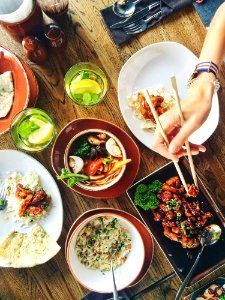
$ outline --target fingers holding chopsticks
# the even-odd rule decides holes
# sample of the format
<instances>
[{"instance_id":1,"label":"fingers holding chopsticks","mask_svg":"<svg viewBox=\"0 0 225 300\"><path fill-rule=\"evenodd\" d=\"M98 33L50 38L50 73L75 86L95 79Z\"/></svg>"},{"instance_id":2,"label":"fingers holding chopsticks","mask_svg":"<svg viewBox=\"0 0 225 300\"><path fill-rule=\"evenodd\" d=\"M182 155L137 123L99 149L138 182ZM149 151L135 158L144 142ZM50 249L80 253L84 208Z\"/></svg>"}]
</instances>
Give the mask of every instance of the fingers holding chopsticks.
<instances>
[{"instance_id":1,"label":"fingers holding chopsticks","mask_svg":"<svg viewBox=\"0 0 225 300\"><path fill-rule=\"evenodd\" d=\"M163 138L159 129L157 128L155 132L153 144L151 145L151 149L157 152L168 159L178 161L181 156L187 155L186 149L183 146L186 140L189 136L195 129L187 121L187 126L188 130L187 131L185 123L182 128L180 120L175 108L174 108L159 117L161 123L164 131L169 141L169 147L165 142L164 138ZM196 156L200 152L205 152L206 148L202 145L190 144L191 154ZM191 129L191 133L190 132L189 128Z\"/></svg>"},{"instance_id":2,"label":"fingers holding chopsticks","mask_svg":"<svg viewBox=\"0 0 225 300\"><path fill-rule=\"evenodd\" d=\"M181 147L176 153L171 153L169 150L168 146L166 145L164 140L162 136L158 130L156 130L153 145L152 143L151 149L155 151L168 159L173 160L178 162L180 157L186 156L187 154L186 148L185 147ZM206 148L202 145L198 145L190 143L189 142L192 156L193 155L197 155L201 152L205 152L206 150Z\"/></svg>"}]
</instances>

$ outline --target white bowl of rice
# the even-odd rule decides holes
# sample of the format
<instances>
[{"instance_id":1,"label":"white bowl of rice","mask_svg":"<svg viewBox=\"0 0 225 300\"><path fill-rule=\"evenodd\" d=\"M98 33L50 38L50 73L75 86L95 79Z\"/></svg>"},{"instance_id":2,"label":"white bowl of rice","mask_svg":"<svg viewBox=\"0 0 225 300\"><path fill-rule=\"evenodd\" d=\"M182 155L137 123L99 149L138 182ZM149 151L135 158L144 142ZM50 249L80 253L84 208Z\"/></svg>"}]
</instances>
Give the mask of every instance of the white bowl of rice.
<instances>
[{"instance_id":1,"label":"white bowl of rice","mask_svg":"<svg viewBox=\"0 0 225 300\"><path fill-rule=\"evenodd\" d=\"M128 220L119 215L105 212L104 213L93 215L82 222L74 231L69 240L66 255L67 262L71 272L75 279L86 288L101 293L111 293L113 288L112 283L112 276L110 270L110 249L117 249L116 253L112 256L117 290L121 290L127 287L133 283L140 273L144 263L145 255L143 240L136 227Z\"/></svg>"}]
</instances>

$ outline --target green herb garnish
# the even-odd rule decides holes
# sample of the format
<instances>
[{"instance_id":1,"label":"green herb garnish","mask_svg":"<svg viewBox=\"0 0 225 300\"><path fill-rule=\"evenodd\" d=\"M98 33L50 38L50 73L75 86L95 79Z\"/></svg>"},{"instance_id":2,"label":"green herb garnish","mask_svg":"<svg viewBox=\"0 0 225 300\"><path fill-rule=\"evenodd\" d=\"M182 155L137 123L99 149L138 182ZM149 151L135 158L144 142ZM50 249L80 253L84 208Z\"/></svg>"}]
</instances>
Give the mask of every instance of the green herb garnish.
<instances>
[{"instance_id":1,"label":"green herb garnish","mask_svg":"<svg viewBox=\"0 0 225 300\"><path fill-rule=\"evenodd\" d=\"M75 144L75 148L74 155L77 156L84 158L88 157L88 156L90 152L91 147L89 143L86 138L82 138L78 140L77 141Z\"/></svg>"},{"instance_id":2,"label":"green herb garnish","mask_svg":"<svg viewBox=\"0 0 225 300\"><path fill-rule=\"evenodd\" d=\"M177 219L180 219L182 215L182 213L178 212L177 213Z\"/></svg>"},{"instance_id":3,"label":"green herb garnish","mask_svg":"<svg viewBox=\"0 0 225 300\"><path fill-rule=\"evenodd\" d=\"M67 184L70 188L71 187L77 183L77 182L85 180L87 180L90 178L87 175L75 173L70 173L66 171L67 170L63 168L61 171L61 175L56 177L58 178L56 179L61 179L61 180L65 179L69 179L67 180Z\"/></svg>"},{"instance_id":4,"label":"green herb garnish","mask_svg":"<svg viewBox=\"0 0 225 300\"><path fill-rule=\"evenodd\" d=\"M135 205L139 206L145 210L154 209L156 209L158 206L159 202L157 198L157 194L161 191L162 185L162 184L159 180L155 180L155 181L148 185L144 184L139 184L136 189L134 197L134 201Z\"/></svg>"},{"instance_id":5,"label":"green herb garnish","mask_svg":"<svg viewBox=\"0 0 225 300\"><path fill-rule=\"evenodd\" d=\"M153 193L155 194L159 194L157 193L161 192L162 186L162 182L158 181L160 180L155 180L155 181L148 185L148 190Z\"/></svg>"},{"instance_id":6,"label":"green herb garnish","mask_svg":"<svg viewBox=\"0 0 225 300\"><path fill-rule=\"evenodd\" d=\"M113 160L110 158L104 158L103 160L103 164L108 164Z\"/></svg>"},{"instance_id":7,"label":"green herb garnish","mask_svg":"<svg viewBox=\"0 0 225 300\"><path fill-rule=\"evenodd\" d=\"M213 239L215 240L219 240L220 239L220 235L222 235L218 232L215 232L213 235Z\"/></svg>"},{"instance_id":8,"label":"green herb garnish","mask_svg":"<svg viewBox=\"0 0 225 300\"><path fill-rule=\"evenodd\" d=\"M40 128L37 124L29 120L24 120L20 125L18 128L18 133L22 138L27 139L30 134L34 131Z\"/></svg>"},{"instance_id":9,"label":"green herb garnish","mask_svg":"<svg viewBox=\"0 0 225 300\"><path fill-rule=\"evenodd\" d=\"M180 208L180 204L176 201L173 199L172 199L168 201L167 200L166 205L168 210L170 210L175 207L178 208Z\"/></svg>"},{"instance_id":10,"label":"green herb garnish","mask_svg":"<svg viewBox=\"0 0 225 300\"><path fill-rule=\"evenodd\" d=\"M184 222L180 222L182 223L180 224L182 229L186 228L185 227L185 223Z\"/></svg>"}]
</instances>

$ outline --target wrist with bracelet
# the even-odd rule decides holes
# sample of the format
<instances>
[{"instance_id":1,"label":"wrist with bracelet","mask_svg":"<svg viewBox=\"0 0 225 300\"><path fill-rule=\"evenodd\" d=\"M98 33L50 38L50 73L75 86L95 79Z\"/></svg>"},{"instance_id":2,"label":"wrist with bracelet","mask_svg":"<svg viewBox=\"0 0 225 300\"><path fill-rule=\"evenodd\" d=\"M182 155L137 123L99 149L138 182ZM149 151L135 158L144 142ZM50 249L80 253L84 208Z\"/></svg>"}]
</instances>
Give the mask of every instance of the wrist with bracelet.
<instances>
[{"instance_id":1,"label":"wrist with bracelet","mask_svg":"<svg viewBox=\"0 0 225 300\"><path fill-rule=\"evenodd\" d=\"M218 78L218 66L214 63L210 61L211 62L202 62L196 65L196 67L193 73L188 81L187 88L189 89L193 87L197 86L201 83L205 82L212 83L214 86L214 93L217 93L220 87L220 84ZM204 76L201 76L201 74L203 75L203 73L205 74Z\"/></svg>"}]
</instances>

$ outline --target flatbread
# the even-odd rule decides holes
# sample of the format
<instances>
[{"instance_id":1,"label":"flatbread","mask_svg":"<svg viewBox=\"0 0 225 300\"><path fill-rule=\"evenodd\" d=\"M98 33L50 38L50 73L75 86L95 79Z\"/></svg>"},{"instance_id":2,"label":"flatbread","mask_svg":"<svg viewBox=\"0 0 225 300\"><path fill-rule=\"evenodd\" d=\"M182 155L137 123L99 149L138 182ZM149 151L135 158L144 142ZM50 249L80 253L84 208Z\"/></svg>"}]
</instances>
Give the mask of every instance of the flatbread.
<instances>
[{"instance_id":1,"label":"flatbread","mask_svg":"<svg viewBox=\"0 0 225 300\"><path fill-rule=\"evenodd\" d=\"M0 259L4 262L10 267L17 268L23 268L32 267L36 265L42 264L46 262L56 255L61 248L56 242L51 239L51 238L39 224L35 224L31 233L22 233L15 231L11 232L7 238L0 244Z\"/></svg>"},{"instance_id":2,"label":"flatbread","mask_svg":"<svg viewBox=\"0 0 225 300\"><path fill-rule=\"evenodd\" d=\"M12 72L10 71L8 71L0 75L0 118L2 118L6 116L9 112L13 103L14 95L14 85L13 81Z\"/></svg>"}]
</instances>

